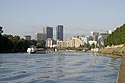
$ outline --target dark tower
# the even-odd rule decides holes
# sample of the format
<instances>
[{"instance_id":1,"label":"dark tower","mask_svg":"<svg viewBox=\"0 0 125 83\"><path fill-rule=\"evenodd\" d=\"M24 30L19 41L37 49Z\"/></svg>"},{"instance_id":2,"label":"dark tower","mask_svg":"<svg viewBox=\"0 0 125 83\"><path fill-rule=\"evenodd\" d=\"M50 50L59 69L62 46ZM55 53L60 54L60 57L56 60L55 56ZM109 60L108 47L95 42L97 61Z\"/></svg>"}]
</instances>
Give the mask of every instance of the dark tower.
<instances>
[{"instance_id":1,"label":"dark tower","mask_svg":"<svg viewBox=\"0 0 125 83\"><path fill-rule=\"evenodd\" d=\"M53 38L53 27L44 27L43 29L43 33L46 34L46 39L51 38Z\"/></svg>"},{"instance_id":2,"label":"dark tower","mask_svg":"<svg viewBox=\"0 0 125 83\"><path fill-rule=\"evenodd\" d=\"M63 41L63 25L58 25L56 28L56 39L62 41Z\"/></svg>"}]
</instances>

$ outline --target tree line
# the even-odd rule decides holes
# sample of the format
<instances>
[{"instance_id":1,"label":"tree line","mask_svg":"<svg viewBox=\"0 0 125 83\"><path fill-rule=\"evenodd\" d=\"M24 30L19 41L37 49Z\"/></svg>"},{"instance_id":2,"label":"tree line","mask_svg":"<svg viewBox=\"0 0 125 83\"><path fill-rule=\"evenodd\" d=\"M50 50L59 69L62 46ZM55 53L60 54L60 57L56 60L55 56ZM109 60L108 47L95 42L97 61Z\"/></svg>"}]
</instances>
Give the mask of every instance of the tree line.
<instances>
[{"instance_id":1,"label":"tree line","mask_svg":"<svg viewBox=\"0 0 125 83\"><path fill-rule=\"evenodd\" d=\"M26 40L22 38L18 37L20 36L15 36L9 35L3 34L5 35L0 35L0 53L5 53L9 52L7 53L12 52L26 52L27 48L31 46L35 46L44 48L45 46L45 41L41 41L31 40Z\"/></svg>"},{"instance_id":2,"label":"tree line","mask_svg":"<svg viewBox=\"0 0 125 83\"><path fill-rule=\"evenodd\" d=\"M113 33L112 31L112 35L111 33L104 41L105 46L109 46L116 45L125 44L125 24L123 24L123 25L117 28L116 29Z\"/></svg>"}]
</instances>

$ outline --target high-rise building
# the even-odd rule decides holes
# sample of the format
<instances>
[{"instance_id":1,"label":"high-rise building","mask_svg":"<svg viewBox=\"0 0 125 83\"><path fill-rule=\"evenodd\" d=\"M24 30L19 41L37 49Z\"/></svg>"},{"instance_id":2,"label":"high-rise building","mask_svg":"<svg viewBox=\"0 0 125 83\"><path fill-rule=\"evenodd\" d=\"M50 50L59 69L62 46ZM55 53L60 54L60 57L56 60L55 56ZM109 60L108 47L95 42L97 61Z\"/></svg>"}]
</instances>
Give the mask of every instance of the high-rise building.
<instances>
[{"instance_id":1,"label":"high-rise building","mask_svg":"<svg viewBox=\"0 0 125 83\"><path fill-rule=\"evenodd\" d=\"M53 38L53 27L44 27L43 30L43 34L46 34L46 39L51 38Z\"/></svg>"},{"instance_id":2,"label":"high-rise building","mask_svg":"<svg viewBox=\"0 0 125 83\"><path fill-rule=\"evenodd\" d=\"M56 39L62 41L63 41L63 25L58 25L56 28Z\"/></svg>"},{"instance_id":3,"label":"high-rise building","mask_svg":"<svg viewBox=\"0 0 125 83\"><path fill-rule=\"evenodd\" d=\"M40 33L36 33L35 36L35 40L46 40L46 34Z\"/></svg>"},{"instance_id":4,"label":"high-rise building","mask_svg":"<svg viewBox=\"0 0 125 83\"><path fill-rule=\"evenodd\" d=\"M24 38L25 36L25 40L31 40L31 35L25 35Z\"/></svg>"}]
</instances>

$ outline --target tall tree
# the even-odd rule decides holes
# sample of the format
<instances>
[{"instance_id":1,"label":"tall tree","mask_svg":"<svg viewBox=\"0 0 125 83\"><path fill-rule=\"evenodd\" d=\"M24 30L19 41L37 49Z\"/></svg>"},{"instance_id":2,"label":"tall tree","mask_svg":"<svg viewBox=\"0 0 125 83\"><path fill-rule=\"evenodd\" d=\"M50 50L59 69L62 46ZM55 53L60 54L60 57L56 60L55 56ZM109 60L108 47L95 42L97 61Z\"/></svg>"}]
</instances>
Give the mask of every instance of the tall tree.
<instances>
[{"instance_id":1,"label":"tall tree","mask_svg":"<svg viewBox=\"0 0 125 83\"><path fill-rule=\"evenodd\" d=\"M125 24L123 24L123 25L117 28L112 34L107 37L104 41L105 46L117 45L124 44L125 44Z\"/></svg>"}]
</instances>

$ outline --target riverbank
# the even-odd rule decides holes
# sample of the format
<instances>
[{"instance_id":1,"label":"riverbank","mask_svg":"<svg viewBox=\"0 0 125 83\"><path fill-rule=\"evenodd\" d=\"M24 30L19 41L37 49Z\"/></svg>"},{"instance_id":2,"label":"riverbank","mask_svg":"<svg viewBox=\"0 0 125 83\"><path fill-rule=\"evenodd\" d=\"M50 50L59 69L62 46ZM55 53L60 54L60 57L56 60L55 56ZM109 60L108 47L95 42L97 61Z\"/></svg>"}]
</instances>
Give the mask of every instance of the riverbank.
<instances>
[{"instance_id":1,"label":"riverbank","mask_svg":"<svg viewBox=\"0 0 125 83\"><path fill-rule=\"evenodd\" d=\"M117 83L124 83L125 81L125 71L124 73L125 69L125 46L123 45L119 45L115 46L107 47L98 51L100 52L98 53L107 54L108 54L114 57L115 56L122 57L121 60L122 58L121 63L119 69L119 70L117 78Z\"/></svg>"},{"instance_id":2,"label":"riverbank","mask_svg":"<svg viewBox=\"0 0 125 83\"><path fill-rule=\"evenodd\" d=\"M104 49L100 49L99 52L99 53L106 54L114 55L115 57L115 55L118 56L122 56L120 57L125 56L125 46L123 45L116 45L118 46L105 47Z\"/></svg>"},{"instance_id":3,"label":"riverbank","mask_svg":"<svg viewBox=\"0 0 125 83\"><path fill-rule=\"evenodd\" d=\"M121 62L119 69L118 77L117 78L117 83L124 83L125 81L125 56L123 56Z\"/></svg>"}]
</instances>

